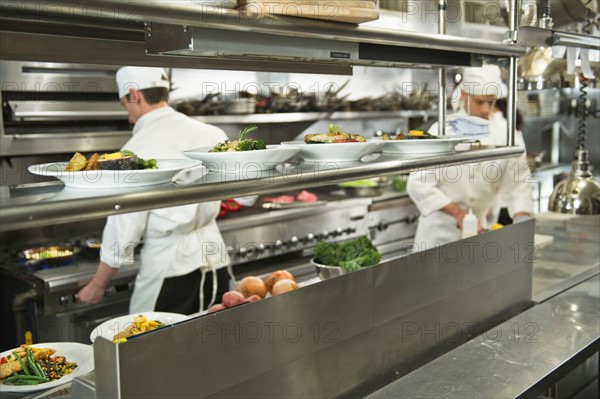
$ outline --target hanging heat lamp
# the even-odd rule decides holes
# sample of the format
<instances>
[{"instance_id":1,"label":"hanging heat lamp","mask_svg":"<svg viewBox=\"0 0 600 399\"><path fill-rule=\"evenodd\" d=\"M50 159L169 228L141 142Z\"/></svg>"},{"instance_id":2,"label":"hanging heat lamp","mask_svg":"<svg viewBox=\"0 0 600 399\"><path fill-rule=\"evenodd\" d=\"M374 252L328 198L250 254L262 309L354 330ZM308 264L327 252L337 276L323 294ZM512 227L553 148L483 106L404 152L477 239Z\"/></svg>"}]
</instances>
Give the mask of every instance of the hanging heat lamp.
<instances>
[{"instance_id":1,"label":"hanging heat lamp","mask_svg":"<svg viewBox=\"0 0 600 399\"><path fill-rule=\"evenodd\" d=\"M570 176L558 183L555 188L550 197L548 209L553 212L583 215L595 215L600 214L600 184L594 180L589 168L589 153L585 145L587 107L586 89L587 85L585 78L582 77L579 102L579 106L581 111L581 118L578 124L578 141L574 153L574 159L572 163L572 170Z\"/></svg>"}]
</instances>

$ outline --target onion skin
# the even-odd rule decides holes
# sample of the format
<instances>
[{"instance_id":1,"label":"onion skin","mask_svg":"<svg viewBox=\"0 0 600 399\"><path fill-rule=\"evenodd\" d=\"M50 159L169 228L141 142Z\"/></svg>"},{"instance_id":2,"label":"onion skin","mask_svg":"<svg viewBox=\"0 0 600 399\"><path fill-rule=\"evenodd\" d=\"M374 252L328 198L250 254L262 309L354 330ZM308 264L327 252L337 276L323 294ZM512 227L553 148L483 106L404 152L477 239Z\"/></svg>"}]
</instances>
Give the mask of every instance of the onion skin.
<instances>
[{"instance_id":1,"label":"onion skin","mask_svg":"<svg viewBox=\"0 0 600 399\"><path fill-rule=\"evenodd\" d=\"M289 279L279 279L274 285L272 291L272 295L277 295L294 290L298 289L299 288L298 284L294 281Z\"/></svg>"},{"instance_id":2,"label":"onion skin","mask_svg":"<svg viewBox=\"0 0 600 399\"><path fill-rule=\"evenodd\" d=\"M294 281L296 281L295 277L289 272L285 270L278 270L273 272L269 274L269 276L265 278L265 284L269 292L272 293L273 285L274 287L275 283L281 279L288 279Z\"/></svg>"},{"instance_id":3,"label":"onion skin","mask_svg":"<svg viewBox=\"0 0 600 399\"><path fill-rule=\"evenodd\" d=\"M249 276L242 279L238 284L237 289L245 298L249 298L253 295L258 295L261 299L265 297L267 293L267 287L263 281L259 277Z\"/></svg>"}]
</instances>

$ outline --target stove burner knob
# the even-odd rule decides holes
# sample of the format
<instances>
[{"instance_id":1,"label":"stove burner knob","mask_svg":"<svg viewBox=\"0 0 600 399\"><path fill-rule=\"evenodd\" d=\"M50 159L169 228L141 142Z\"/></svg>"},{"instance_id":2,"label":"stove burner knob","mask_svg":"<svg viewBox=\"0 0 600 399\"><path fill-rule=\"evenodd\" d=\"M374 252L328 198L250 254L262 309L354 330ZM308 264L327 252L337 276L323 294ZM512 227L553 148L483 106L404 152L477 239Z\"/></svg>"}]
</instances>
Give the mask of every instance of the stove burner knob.
<instances>
[{"instance_id":1,"label":"stove burner knob","mask_svg":"<svg viewBox=\"0 0 600 399\"><path fill-rule=\"evenodd\" d=\"M322 237L323 239L327 239L326 238L330 237L330 233L326 230L324 232L323 230Z\"/></svg>"},{"instance_id":2,"label":"stove burner knob","mask_svg":"<svg viewBox=\"0 0 600 399\"><path fill-rule=\"evenodd\" d=\"M260 253L264 253L267 249L267 248L264 243L262 243L258 245L258 250Z\"/></svg>"},{"instance_id":3,"label":"stove burner knob","mask_svg":"<svg viewBox=\"0 0 600 399\"><path fill-rule=\"evenodd\" d=\"M247 253L247 251L245 247L241 247L238 252L239 256L241 257L245 257Z\"/></svg>"},{"instance_id":4,"label":"stove burner knob","mask_svg":"<svg viewBox=\"0 0 600 399\"><path fill-rule=\"evenodd\" d=\"M277 249L281 248L283 244L281 240L276 240L274 244L275 249Z\"/></svg>"},{"instance_id":5,"label":"stove burner knob","mask_svg":"<svg viewBox=\"0 0 600 399\"><path fill-rule=\"evenodd\" d=\"M69 295L64 295L60 297L59 301L60 305L65 306L67 306L71 304L72 302L72 297Z\"/></svg>"},{"instance_id":6,"label":"stove burner knob","mask_svg":"<svg viewBox=\"0 0 600 399\"><path fill-rule=\"evenodd\" d=\"M333 235L334 237L342 235L344 231L342 228L343 227L338 227L333 233Z\"/></svg>"},{"instance_id":7,"label":"stove burner knob","mask_svg":"<svg viewBox=\"0 0 600 399\"><path fill-rule=\"evenodd\" d=\"M309 233L306 238L307 238L308 241L312 241L316 238L315 237L313 233Z\"/></svg>"},{"instance_id":8,"label":"stove burner knob","mask_svg":"<svg viewBox=\"0 0 600 399\"><path fill-rule=\"evenodd\" d=\"M300 241L299 240L297 236L293 236L292 238L291 236L290 243L292 244L296 244Z\"/></svg>"}]
</instances>

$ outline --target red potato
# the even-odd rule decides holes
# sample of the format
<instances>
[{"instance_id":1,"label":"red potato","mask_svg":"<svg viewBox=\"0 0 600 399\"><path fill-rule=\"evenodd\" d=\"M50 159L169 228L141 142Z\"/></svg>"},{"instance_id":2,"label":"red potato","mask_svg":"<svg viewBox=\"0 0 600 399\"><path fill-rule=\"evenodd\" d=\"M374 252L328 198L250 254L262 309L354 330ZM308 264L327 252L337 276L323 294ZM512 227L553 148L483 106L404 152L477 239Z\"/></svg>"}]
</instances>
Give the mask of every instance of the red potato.
<instances>
[{"instance_id":1,"label":"red potato","mask_svg":"<svg viewBox=\"0 0 600 399\"><path fill-rule=\"evenodd\" d=\"M299 288L298 284L294 281L289 279L279 279L274 285L272 291L272 295L277 295L290 291L294 290Z\"/></svg>"},{"instance_id":2,"label":"red potato","mask_svg":"<svg viewBox=\"0 0 600 399\"><path fill-rule=\"evenodd\" d=\"M244 297L240 292L236 291L229 291L225 293L224 292L222 299L222 304L226 307L232 307L241 304L245 302L245 298Z\"/></svg>"},{"instance_id":3,"label":"red potato","mask_svg":"<svg viewBox=\"0 0 600 399\"><path fill-rule=\"evenodd\" d=\"M250 296L255 295L259 296L261 299L265 297L267 293L267 288L264 282L260 278L252 276L248 276L243 278L238 284L237 289L245 298L249 298Z\"/></svg>"},{"instance_id":4,"label":"red potato","mask_svg":"<svg viewBox=\"0 0 600 399\"><path fill-rule=\"evenodd\" d=\"M214 305L210 307L207 311L207 313L211 313L222 310L226 308L223 304L214 304Z\"/></svg>"},{"instance_id":5,"label":"red potato","mask_svg":"<svg viewBox=\"0 0 600 399\"><path fill-rule=\"evenodd\" d=\"M256 302L262 299L260 296L256 295L252 295L247 298L246 299L245 301L249 303L254 302Z\"/></svg>"}]
</instances>

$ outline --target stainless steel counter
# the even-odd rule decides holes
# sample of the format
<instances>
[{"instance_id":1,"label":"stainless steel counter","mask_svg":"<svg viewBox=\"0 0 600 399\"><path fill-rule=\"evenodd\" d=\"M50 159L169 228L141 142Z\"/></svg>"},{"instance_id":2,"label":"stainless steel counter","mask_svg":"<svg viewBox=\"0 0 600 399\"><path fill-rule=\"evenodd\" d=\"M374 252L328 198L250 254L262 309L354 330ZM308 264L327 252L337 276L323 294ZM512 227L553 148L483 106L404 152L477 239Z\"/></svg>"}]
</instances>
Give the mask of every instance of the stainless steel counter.
<instances>
[{"instance_id":1,"label":"stainless steel counter","mask_svg":"<svg viewBox=\"0 0 600 399\"><path fill-rule=\"evenodd\" d=\"M595 353L600 347L600 329L598 315L600 311L600 277L596 276L540 305L535 306L460 347L444 355L367 397L369 398L513 398L522 396L533 397L542 393L554 381Z\"/></svg>"},{"instance_id":2,"label":"stainless steel counter","mask_svg":"<svg viewBox=\"0 0 600 399\"><path fill-rule=\"evenodd\" d=\"M532 291L534 300L538 304L481 335L368 396L370 398L499 398L534 397L544 392L549 387L599 350L600 346L600 237L599 217L579 217L571 215L540 214L536 226L536 239L541 234L553 236L553 242L541 247L530 248L534 257Z\"/></svg>"}]
</instances>

